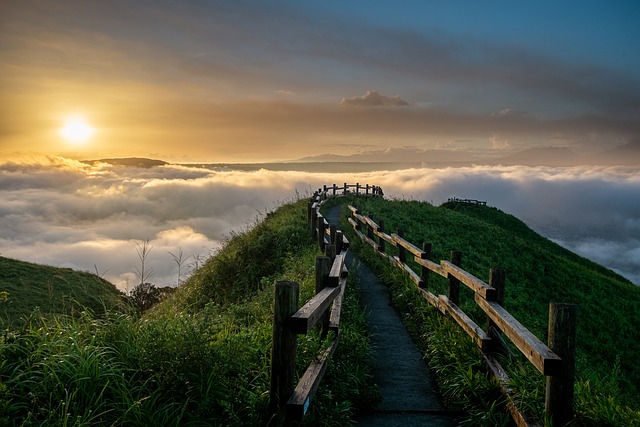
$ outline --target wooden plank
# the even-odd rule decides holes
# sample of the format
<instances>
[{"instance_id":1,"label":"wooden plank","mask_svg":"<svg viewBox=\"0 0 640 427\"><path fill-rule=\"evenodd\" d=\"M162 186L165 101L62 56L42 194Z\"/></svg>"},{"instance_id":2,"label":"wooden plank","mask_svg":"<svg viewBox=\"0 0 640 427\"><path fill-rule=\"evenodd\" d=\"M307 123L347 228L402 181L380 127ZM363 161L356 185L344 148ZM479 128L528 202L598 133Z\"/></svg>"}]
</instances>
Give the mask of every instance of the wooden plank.
<instances>
[{"instance_id":1,"label":"wooden plank","mask_svg":"<svg viewBox=\"0 0 640 427\"><path fill-rule=\"evenodd\" d=\"M431 261L427 259L421 259L417 257L414 257L414 261L420 265L423 266L436 273L443 277L447 277L447 272L443 269L441 265Z\"/></svg>"},{"instance_id":2,"label":"wooden plank","mask_svg":"<svg viewBox=\"0 0 640 427\"><path fill-rule=\"evenodd\" d=\"M538 425L531 422L521 410L517 406L514 400L513 392L510 386L508 385L510 380L506 372L495 358L491 355L487 354L482 354L483 358L486 365L490 372L499 383L501 392L506 400L507 408L513 419L518 427L537 427Z\"/></svg>"},{"instance_id":3,"label":"wooden plank","mask_svg":"<svg viewBox=\"0 0 640 427\"><path fill-rule=\"evenodd\" d=\"M416 257L424 260L427 256L427 254L417 247L409 242L399 235L394 233L390 236L393 240L395 246L401 246L410 252Z\"/></svg>"},{"instance_id":4,"label":"wooden plank","mask_svg":"<svg viewBox=\"0 0 640 427\"><path fill-rule=\"evenodd\" d=\"M340 323L342 304L344 298L344 294L346 286L347 279L345 275L345 277L340 279L340 293L333 302L328 326L329 330L333 330L337 333L339 329Z\"/></svg>"},{"instance_id":5,"label":"wooden plank","mask_svg":"<svg viewBox=\"0 0 640 427\"><path fill-rule=\"evenodd\" d=\"M497 295L497 291L486 283L459 267L448 261L442 260L441 265L444 271L451 274L453 276L483 298L489 300L495 299Z\"/></svg>"},{"instance_id":6,"label":"wooden plank","mask_svg":"<svg viewBox=\"0 0 640 427\"><path fill-rule=\"evenodd\" d=\"M545 376L557 375L561 372L562 364L561 358L551 350L501 306L495 302L486 300L477 294L475 300L478 305L515 345L532 364Z\"/></svg>"},{"instance_id":7,"label":"wooden plank","mask_svg":"<svg viewBox=\"0 0 640 427\"><path fill-rule=\"evenodd\" d=\"M348 209L352 211L353 213L357 213L358 211L359 210L355 207L351 205L347 205Z\"/></svg>"},{"instance_id":8,"label":"wooden plank","mask_svg":"<svg viewBox=\"0 0 640 427\"><path fill-rule=\"evenodd\" d=\"M375 241L371 239L367 236L359 231L357 231L357 232L361 239L362 240L364 241L374 248L375 251L378 252L378 245Z\"/></svg>"},{"instance_id":9,"label":"wooden plank","mask_svg":"<svg viewBox=\"0 0 640 427\"><path fill-rule=\"evenodd\" d=\"M385 241L393 245L395 245L392 236L381 231L374 231L374 234L379 237L383 239Z\"/></svg>"},{"instance_id":10,"label":"wooden plank","mask_svg":"<svg viewBox=\"0 0 640 427\"><path fill-rule=\"evenodd\" d=\"M478 326L468 315L456 305L449 301L448 297L444 295L440 295L438 298L442 306L446 308L446 312L450 315L473 340L483 352L489 349L492 344L492 340L483 329Z\"/></svg>"},{"instance_id":11,"label":"wooden plank","mask_svg":"<svg viewBox=\"0 0 640 427\"><path fill-rule=\"evenodd\" d=\"M419 290L423 297L425 299L433 306L439 309L439 300L437 296L429 291L425 289L421 288L419 288Z\"/></svg>"},{"instance_id":12,"label":"wooden plank","mask_svg":"<svg viewBox=\"0 0 640 427\"><path fill-rule=\"evenodd\" d=\"M363 216L363 221L369 225L373 230L374 232L377 231L378 231L379 227L377 223L374 220L367 216Z\"/></svg>"},{"instance_id":13,"label":"wooden plank","mask_svg":"<svg viewBox=\"0 0 640 427\"><path fill-rule=\"evenodd\" d=\"M312 298L291 317L291 322L293 331L298 334L307 334L322 316L322 315L339 293L340 291L340 287L329 287L331 286L325 288Z\"/></svg>"},{"instance_id":14,"label":"wooden plank","mask_svg":"<svg viewBox=\"0 0 640 427\"><path fill-rule=\"evenodd\" d=\"M352 218L348 218L348 222L351 224L352 228L356 229L357 225L356 221L353 219Z\"/></svg>"},{"instance_id":15,"label":"wooden plank","mask_svg":"<svg viewBox=\"0 0 640 427\"><path fill-rule=\"evenodd\" d=\"M286 405L286 413L289 421L300 421L305 415L325 373L329 360L334 353L339 342L340 336L341 335L337 334L331 345L320 354L318 358L309 365L292 394Z\"/></svg>"},{"instance_id":16,"label":"wooden plank","mask_svg":"<svg viewBox=\"0 0 640 427\"><path fill-rule=\"evenodd\" d=\"M336 256L330 270L328 282L328 286L334 287L339 286L339 279L344 276L348 273L344 265L345 261L345 255L336 255Z\"/></svg>"},{"instance_id":17,"label":"wooden plank","mask_svg":"<svg viewBox=\"0 0 640 427\"><path fill-rule=\"evenodd\" d=\"M400 260L399 257L395 256L392 259L394 264L405 271L409 276L409 277L417 286L422 287L423 283L423 281L421 277L416 273L407 265Z\"/></svg>"}]
</instances>

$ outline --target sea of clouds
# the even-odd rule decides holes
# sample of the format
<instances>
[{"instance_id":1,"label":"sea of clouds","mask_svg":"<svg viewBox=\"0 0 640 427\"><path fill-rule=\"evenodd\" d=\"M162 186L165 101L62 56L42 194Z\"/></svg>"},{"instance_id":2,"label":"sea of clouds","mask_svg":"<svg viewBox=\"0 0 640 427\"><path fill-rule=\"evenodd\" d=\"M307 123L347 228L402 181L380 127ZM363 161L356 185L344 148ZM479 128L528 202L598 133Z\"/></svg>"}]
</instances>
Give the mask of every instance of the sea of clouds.
<instances>
[{"instance_id":1,"label":"sea of clouds","mask_svg":"<svg viewBox=\"0 0 640 427\"><path fill-rule=\"evenodd\" d=\"M232 232L247 228L283 202L309 195L324 184L367 183L382 186L386 197L427 201L437 205L452 197L478 199L520 218L535 230L565 247L612 269L640 285L640 176L638 168L589 166L566 168L532 167L476 167L367 172L355 174L333 174L261 170L250 172L208 169L197 167L170 165L144 169L103 164L91 165L59 157L43 157L0 162L0 255L28 261L95 272L127 292L140 281L135 271L140 265L136 244L148 240L151 248L146 267L152 269L151 282L162 286L178 284L178 264L172 255L184 254L180 279L218 249Z\"/></svg>"}]
</instances>

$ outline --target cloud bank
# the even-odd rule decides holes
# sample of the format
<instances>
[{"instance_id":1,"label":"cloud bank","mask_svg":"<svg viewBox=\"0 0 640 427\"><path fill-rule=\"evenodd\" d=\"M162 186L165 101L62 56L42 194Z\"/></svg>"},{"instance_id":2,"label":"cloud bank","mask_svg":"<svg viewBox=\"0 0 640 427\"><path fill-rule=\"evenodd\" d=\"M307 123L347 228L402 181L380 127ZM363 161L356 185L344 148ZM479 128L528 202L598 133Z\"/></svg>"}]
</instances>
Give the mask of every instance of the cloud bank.
<instances>
[{"instance_id":1,"label":"cloud bank","mask_svg":"<svg viewBox=\"0 0 640 427\"><path fill-rule=\"evenodd\" d=\"M452 197L481 199L520 218L541 234L582 255L613 269L640 285L640 175L637 168L576 167L572 168L518 167L480 167L383 171L354 174L331 174L261 170L253 172L226 171L174 165L146 169L99 164L93 166L58 157L0 163L0 254L13 258L99 273L123 290L132 288L136 283L135 268L138 264L135 242L149 239L152 247L148 262L155 272L150 281L162 285L176 285L177 266L170 254L182 250L192 266L216 251L231 231L243 229L281 203L301 195L307 195L324 184L351 182L369 183L382 186L387 197L430 201L437 205Z\"/></svg>"}]
</instances>

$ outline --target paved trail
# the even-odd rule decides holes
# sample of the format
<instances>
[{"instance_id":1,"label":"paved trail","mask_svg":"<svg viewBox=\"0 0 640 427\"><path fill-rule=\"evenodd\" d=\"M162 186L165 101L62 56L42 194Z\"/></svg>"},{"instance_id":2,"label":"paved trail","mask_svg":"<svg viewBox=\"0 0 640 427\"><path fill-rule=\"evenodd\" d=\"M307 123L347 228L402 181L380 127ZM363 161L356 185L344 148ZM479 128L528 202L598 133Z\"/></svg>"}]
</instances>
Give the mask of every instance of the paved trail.
<instances>
[{"instance_id":1,"label":"paved trail","mask_svg":"<svg viewBox=\"0 0 640 427\"><path fill-rule=\"evenodd\" d=\"M374 376L383 398L376 410L356 419L358 426L386 427L391 426L435 426L448 427L456 425L454 417L447 413L434 390L435 386L430 372L426 366L419 351L409 336L396 310L390 306L388 291L369 267L359 261L353 253L349 252L347 258L347 264L351 274L357 274L362 288L362 300L368 313L367 320L372 332L372 341L374 348ZM336 206L328 211L325 217L330 224L338 224L340 206Z\"/></svg>"}]
</instances>

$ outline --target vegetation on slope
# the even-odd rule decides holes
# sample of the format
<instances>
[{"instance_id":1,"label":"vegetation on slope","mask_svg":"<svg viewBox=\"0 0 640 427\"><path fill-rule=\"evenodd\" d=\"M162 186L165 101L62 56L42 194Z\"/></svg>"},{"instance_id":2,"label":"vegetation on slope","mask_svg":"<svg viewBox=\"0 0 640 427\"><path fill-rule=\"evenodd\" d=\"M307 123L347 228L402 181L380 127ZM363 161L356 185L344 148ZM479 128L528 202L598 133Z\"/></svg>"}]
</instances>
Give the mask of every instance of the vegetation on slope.
<instances>
[{"instance_id":1,"label":"vegetation on slope","mask_svg":"<svg viewBox=\"0 0 640 427\"><path fill-rule=\"evenodd\" d=\"M273 286L276 280L292 280L300 283L302 302L313 295L315 256L319 254L306 226L306 200L283 206L252 228L232 236L218 255L212 258L173 295L141 317L112 312L96 317L87 312L75 317L35 318L18 328L5 330L0 342L0 425L71 425L82 426L141 425L185 426L192 425L278 425L282 414L272 417L268 409L269 371L272 325ZM374 401L375 393L365 362L369 352L364 318L358 310L355 287L350 282L345 303L341 341L321 388L305 419L306 424L345 425L356 408ZM297 368L299 375L325 344L316 332L299 338Z\"/></svg>"},{"instance_id":2,"label":"vegetation on slope","mask_svg":"<svg viewBox=\"0 0 640 427\"><path fill-rule=\"evenodd\" d=\"M60 268L36 264L0 257L0 291L7 293L0 303L0 326L16 327L27 322L36 307L41 315L60 314L72 314L80 311L89 310L97 315L103 314L105 310L122 307L124 303L124 295L117 290L113 284L93 274L76 271L66 268Z\"/></svg>"},{"instance_id":3,"label":"vegetation on slope","mask_svg":"<svg viewBox=\"0 0 640 427\"><path fill-rule=\"evenodd\" d=\"M564 249L537 234L516 218L491 207L465 205L457 203L435 207L425 203L361 198L353 201L361 211L385 222L385 231L394 232L400 227L404 228L405 238L419 246L424 241L432 243L432 260L449 259L451 250L460 250L463 255L463 268L487 282L490 268L501 267L506 271L506 309L545 342L547 331L549 302L573 302L579 305L576 410L583 425L617 425L640 420L638 412L640 369L636 364L640 348L640 337L637 327L640 321L640 289L620 276ZM487 403L495 401L496 393L481 372L473 344L460 332L424 301L415 290L415 286L371 251L355 242L355 246L385 277L390 284L394 299L418 338L422 340L425 353L439 371L442 391L451 403L458 404L471 398L480 404L474 409L467 407L470 413L488 411ZM512 385L519 393L524 406L542 419L544 400L544 378L525 363L511 367ZM463 286L460 306L481 325L485 323L486 316L474 305L472 295ZM433 274L429 286L434 293L447 294L447 282ZM487 424L501 422L493 417ZM470 351L473 357L465 356Z\"/></svg>"}]
</instances>

